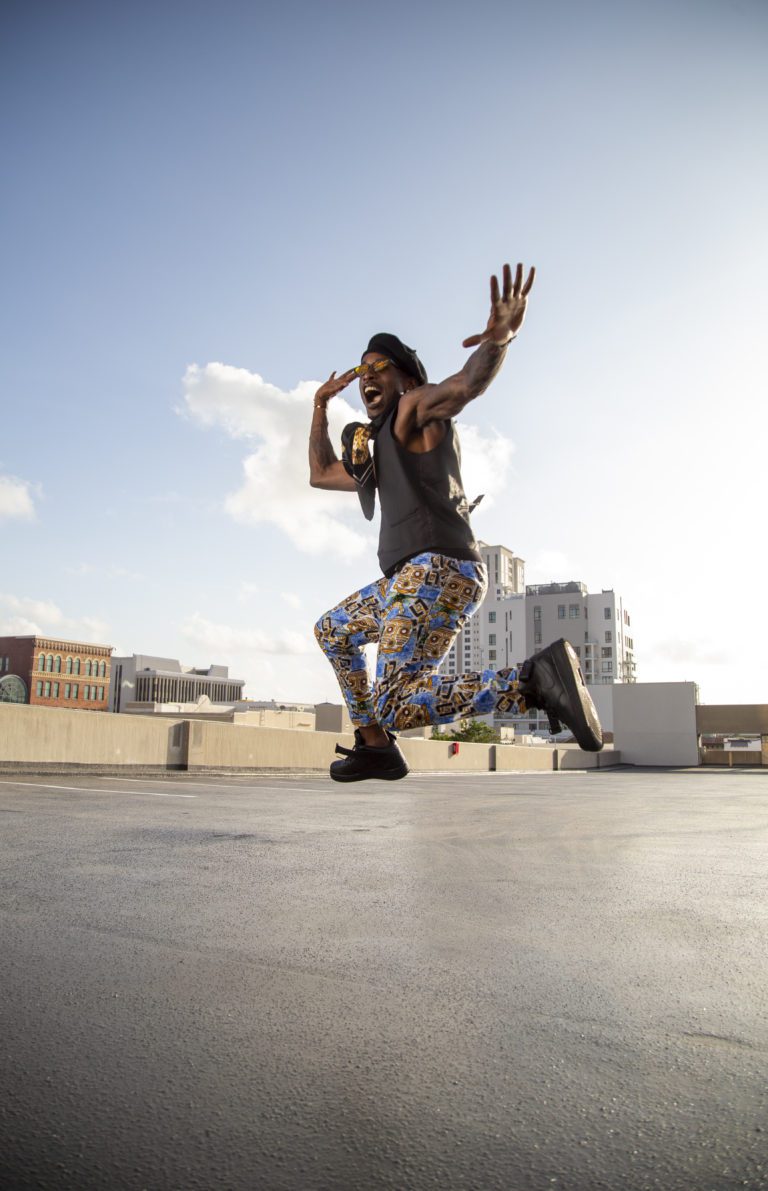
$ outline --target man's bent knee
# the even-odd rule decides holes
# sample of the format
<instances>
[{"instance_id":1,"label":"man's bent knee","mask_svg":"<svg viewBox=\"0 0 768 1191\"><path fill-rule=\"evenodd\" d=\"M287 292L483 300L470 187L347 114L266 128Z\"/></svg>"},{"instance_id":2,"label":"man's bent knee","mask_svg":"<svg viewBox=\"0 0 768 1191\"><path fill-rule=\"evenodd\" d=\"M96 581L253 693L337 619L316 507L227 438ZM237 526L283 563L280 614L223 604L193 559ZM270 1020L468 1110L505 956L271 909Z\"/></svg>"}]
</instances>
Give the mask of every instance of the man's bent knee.
<instances>
[{"instance_id":1,"label":"man's bent knee","mask_svg":"<svg viewBox=\"0 0 768 1191\"><path fill-rule=\"evenodd\" d=\"M314 627L314 634L319 646L324 649L330 638L330 617L325 613L316 623Z\"/></svg>"}]
</instances>

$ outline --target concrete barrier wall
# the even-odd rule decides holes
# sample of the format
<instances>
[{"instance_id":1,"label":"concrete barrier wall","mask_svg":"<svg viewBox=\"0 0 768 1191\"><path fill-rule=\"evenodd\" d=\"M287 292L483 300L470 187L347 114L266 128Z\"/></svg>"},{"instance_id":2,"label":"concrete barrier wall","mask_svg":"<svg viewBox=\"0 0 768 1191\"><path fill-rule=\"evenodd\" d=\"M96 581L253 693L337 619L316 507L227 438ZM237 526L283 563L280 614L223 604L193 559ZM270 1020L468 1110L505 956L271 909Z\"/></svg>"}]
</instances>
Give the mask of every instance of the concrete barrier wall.
<instances>
[{"instance_id":1,"label":"concrete barrier wall","mask_svg":"<svg viewBox=\"0 0 768 1191\"><path fill-rule=\"evenodd\" d=\"M450 773L467 772L487 772L492 768L493 746L485 744L460 743L458 754L451 754L451 742L414 739L404 739L400 737L398 742L412 769L425 772L446 771Z\"/></svg>"},{"instance_id":2,"label":"concrete barrier wall","mask_svg":"<svg viewBox=\"0 0 768 1191\"><path fill-rule=\"evenodd\" d=\"M52 765L147 766L179 769L186 762L186 724L180 719L164 719L160 723L155 718L4 703L0 703L0 763L27 766Z\"/></svg>"},{"instance_id":3,"label":"concrete barrier wall","mask_svg":"<svg viewBox=\"0 0 768 1191\"><path fill-rule=\"evenodd\" d=\"M563 770L606 769L623 763L622 753L614 748L604 748L601 752L593 753L583 751L579 748L556 748L557 762L555 768Z\"/></svg>"},{"instance_id":4,"label":"concrete barrier wall","mask_svg":"<svg viewBox=\"0 0 768 1191\"><path fill-rule=\"evenodd\" d=\"M337 737L330 733L270 728L257 728L197 721L189 725L187 753L187 765L190 770L259 768L264 769L304 769L309 770L326 768L334 757L334 747Z\"/></svg>"},{"instance_id":5,"label":"concrete barrier wall","mask_svg":"<svg viewBox=\"0 0 768 1191\"><path fill-rule=\"evenodd\" d=\"M237 727L235 731L227 724L194 722L189 726L188 764L190 769L229 768L245 768L325 770L336 757L335 746L337 742L351 749L354 745L354 736L335 732L288 732L284 730ZM490 746L475 744L461 745L459 755L451 756L449 743L408 739L399 741L410 767L418 771L487 772L490 766Z\"/></svg>"},{"instance_id":6,"label":"concrete barrier wall","mask_svg":"<svg viewBox=\"0 0 768 1191\"><path fill-rule=\"evenodd\" d=\"M702 764L730 767L752 766L759 767L764 763L760 751L734 750L704 749L702 756Z\"/></svg>"},{"instance_id":7,"label":"concrete barrier wall","mask_svg":"<svg viewBox=\"0 0 768 1191\"><path fill-rule=\"evenodd\" d=\"M556 768L556 760L557 750L543 745L536 746L514 745L496 745L495 750L495 768L497 772L528 771L551 771Z\"/></svg>"},{"instance_id":8,"label":"concrete barrier wall","mask_svg":"<svg viewBox=\"0 0 768 1191\"><path fill-rule=\"evenodd\" d=\"M256 727L178 718L112 714L0 703L0 767L7 769L69 766L119 769L124 767L204 770L221 769L303 770L325 771L335 758L336 741L351 749L355 741L350 734ZM417 772L551 771L557 768L589 768L618 763L619 756L611 750L595 755L572 749L512 745L460 744L458 755L451 752L450 742L400 738L400 743L410 767Z\"/></svg>"}]
</instances>

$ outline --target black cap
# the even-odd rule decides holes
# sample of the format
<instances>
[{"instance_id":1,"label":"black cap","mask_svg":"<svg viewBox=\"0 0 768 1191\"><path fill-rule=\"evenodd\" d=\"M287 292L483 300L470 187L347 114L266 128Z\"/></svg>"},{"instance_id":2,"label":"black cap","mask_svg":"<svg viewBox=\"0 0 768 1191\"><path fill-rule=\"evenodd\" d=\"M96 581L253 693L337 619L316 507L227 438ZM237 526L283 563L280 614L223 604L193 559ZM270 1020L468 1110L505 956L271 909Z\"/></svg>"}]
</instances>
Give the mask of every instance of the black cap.
<instances>
[{"instance_id":1,"label":"black cap","mask_svg":"<svg viewBox=\"0 0 768 1191\"><path fill-rule=\"evenodd\" d=\"M415 350L407 346L395 335L388 333L377 333L371 339L364 354L375 352L386 356L404 373L414 378L421 384L425 384L428 380L426 371Z\"/></svg>"}]
</instances>

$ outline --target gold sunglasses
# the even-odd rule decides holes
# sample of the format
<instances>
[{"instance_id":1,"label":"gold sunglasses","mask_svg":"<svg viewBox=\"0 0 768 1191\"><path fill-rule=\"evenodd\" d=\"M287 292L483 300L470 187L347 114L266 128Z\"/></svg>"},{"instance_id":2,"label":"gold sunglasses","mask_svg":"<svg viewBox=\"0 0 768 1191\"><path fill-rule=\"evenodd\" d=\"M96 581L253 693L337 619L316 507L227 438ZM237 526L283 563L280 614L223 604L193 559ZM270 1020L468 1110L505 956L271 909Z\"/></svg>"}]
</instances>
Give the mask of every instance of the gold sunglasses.
<instances>
[{"instance_id":1,"label":"gold sunglasses","mask_svg":"<svg viewBox=\"0 0 768 1191\"><path fill-rule=\"evenodd\" d=\"M391 365L391 361L387 358L368 364L360 364L353 369L354 373L358 376L362 375L368 371L378 372L382 371Z\"/></svg>"}]
</instances>

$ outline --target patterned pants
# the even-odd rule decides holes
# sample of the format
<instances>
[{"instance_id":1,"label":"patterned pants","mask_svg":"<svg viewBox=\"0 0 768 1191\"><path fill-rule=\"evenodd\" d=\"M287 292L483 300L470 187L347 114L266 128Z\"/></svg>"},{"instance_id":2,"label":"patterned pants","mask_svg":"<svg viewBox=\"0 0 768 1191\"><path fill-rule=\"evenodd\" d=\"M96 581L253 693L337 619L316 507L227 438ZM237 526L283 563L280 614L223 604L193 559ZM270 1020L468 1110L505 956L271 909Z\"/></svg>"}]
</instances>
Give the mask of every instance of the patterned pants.
<instances>
[{"instance_id":1,"label":"patterned pants","mask_svg":"<svg viewBox=\"0 0 768 1191\"><path fill-rule=\"evenodd\" d=\"M392 578L382 578L356 592L320 618L315 627L316 639L334 668L354 726L378 725L399 730L512 710L525 710L516 669L487 670L459 675L440 675L437 668L466 621L477 609L488 587L485 565L426 552L411 559ZM363 647L370 642L379 643L375 686L371 689Z\"/></svg>"}]
</instances>

